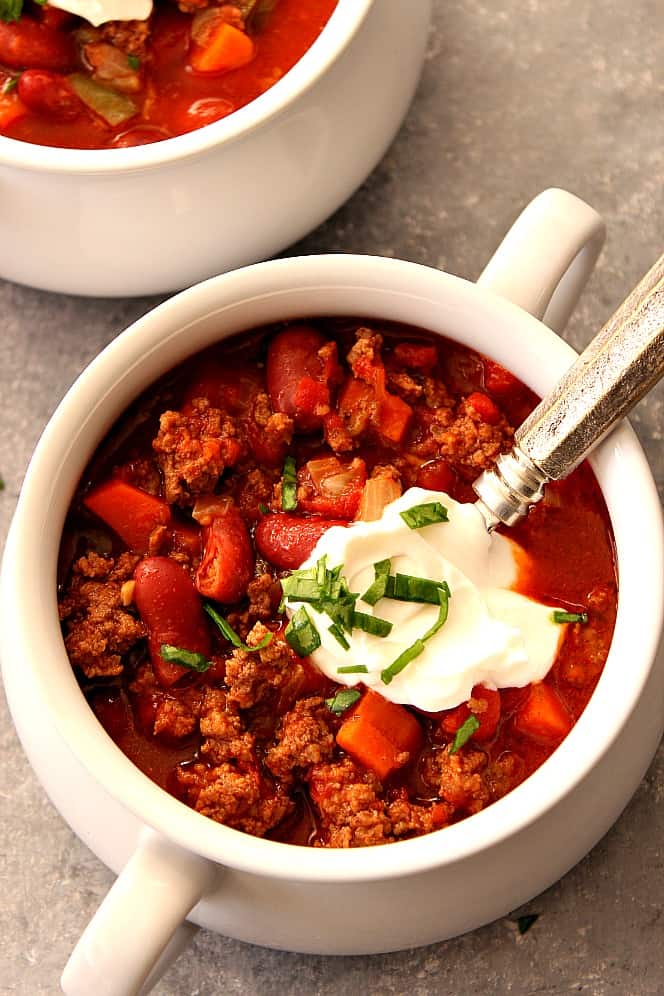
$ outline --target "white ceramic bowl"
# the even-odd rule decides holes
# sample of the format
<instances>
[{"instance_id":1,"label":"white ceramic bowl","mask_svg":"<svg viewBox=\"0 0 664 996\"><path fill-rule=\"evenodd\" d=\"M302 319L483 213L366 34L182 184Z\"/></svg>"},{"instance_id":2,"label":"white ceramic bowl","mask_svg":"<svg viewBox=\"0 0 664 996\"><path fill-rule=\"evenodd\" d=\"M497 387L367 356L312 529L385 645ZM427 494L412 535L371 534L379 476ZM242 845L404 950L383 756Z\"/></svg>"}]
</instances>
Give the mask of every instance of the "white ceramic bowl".
<instances>
[{"instance_id":1,"label":"white ceramic bowl","mask_svg":"<svg viewBox=\"0 0 664 996\"><path fill-rule=\"evenodd\" d=\"M586 205L562 191L548 191L527 209L477 284L408 262L361 256L314 256L260 264L214 279L186 291L142 318L110 345L78 379L49 423L31 463L6 547L0 589L0 637L6 687L15 722L32 763L51 798L75 830L106 863L122 874L76 949L64 977L68 994L133 994L164 947L163 964L187 934L179 925L193 905L190 921L250 942L302 951L330 953L367 953L429 943L478 926L524 903L570 868L611 825L637 786L662 734L664 674L652 666L662 622L664 560L659 502L647 464L632 430L623 423L600 445L592 459L613 523L620 578L618 615L609 659L588 707L556 753L517 790L462 823L414 840L350 851L307 849L256 838L207 820L161 790L128 761L101 728L81 693L65 652L58 624L55 583L57 553L65 514L79 478L96 446L128 403L153 380L192 353L233 332L276 320L331 315L353 315L411 323L447 335L495 358L543 395L574 359L574 351L535 317L495 293L506 289L523 304L559 323L570 310L604 237L601 222Z\"/></svg>"},{"instance_id":2,"label":"white ceramic bowl","mask_svg":"<svg viewBox=\"0 0 664 996\"><path fill-rule=\"evenodd\" d=\"M424 55L431 0L413 0L405 17L402 0L340 0L329 22L303 58L267 92L228 117L183 136L136 148L105 150L69 150L34 145L0 136L0 277L50 290L87 295L120 296L157 293L180 288L217 273L273 255L307 233L340 206L373 169L397 131L414 92Z\"/></svg>"}]
</instances>

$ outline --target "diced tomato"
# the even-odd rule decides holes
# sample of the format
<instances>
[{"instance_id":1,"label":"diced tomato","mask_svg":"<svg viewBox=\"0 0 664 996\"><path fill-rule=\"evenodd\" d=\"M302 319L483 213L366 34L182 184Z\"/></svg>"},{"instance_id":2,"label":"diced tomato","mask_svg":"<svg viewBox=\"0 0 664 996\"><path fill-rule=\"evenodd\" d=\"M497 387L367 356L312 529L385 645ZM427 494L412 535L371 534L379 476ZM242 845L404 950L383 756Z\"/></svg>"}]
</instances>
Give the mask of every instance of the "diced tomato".
<instances>
[{"instance_id":1,"label":"diced tomato","mask_svg":"<svg viewBox=\"0 0 664 996\"><path fill-rule=\"evenodd\" d=\"M344 464L336 456L309 460L299 475L301 481L311 480L315 490L314 494L298 499L298 507L303 511L331 518L353 519L357 512L367 477L366 466L363 460L357 458L349 464Z\"/></svg>"},{"instance_id":2,"label":"diced tomato","mask_svg":"<svg viewBox=\"0 0 664 996\"><path fill-rule=\"evenodd\" d=\"M148 549L150 534L157 525L171 526L171 508L165 501L135 487L119 478L113 478L88 493L83 500L84 504L110 527L134 553L145 553Z\"/></svg>"},{"instance_id":3,"label":"diced tomato","mask_svg":"<svg viewBox=\"0 0 664 996\"><path fill-rule=\"evenodd\" d=\"M413 417L413 409L398 396L385 392L379 402L376 424L377 431L383 440L393 445L398 445L403 442Z\"/></svg>"},{"instance_id":4,"label":"diced tomato","mask_svg":"<svg viewBox=\"0 0 664 996\"><path fill-rule=\"evenodd\" d=\"M480 725L471 738L481 743L492 739L496 732L501 714L501 698L499 692L479 684L474 686L471 692L471 701L479 704L479 709L471 709L468 703L464 703L454 709L447 711L441 716L440 722L441 730L450 735L454 735L470 716L474 715Z\"/></svg>"},{"instance_id":5,"label":"diced tomato","mask_svg":"<svg viewBox=\"0 0 664 996\"><path fill-rule=\"evenodd\" d=\"M508 395L514 392L523 390L523 385L516 377L495 361L488 359L484 359L483 363L484 367L484 386L490 393L499 396Z\"/></svg>"},{"instance_id":6,"label":"diced tomato","mask_svg":"<svg viewBox=\"0 0 664 996\"><path fill-rule=\"evenodd\" d=\"M442 458L437 458L422 465L418 470L416 482L417 486L422 488L444 492L450 494L456 482L456 475L447 462Z\"/></svg>"},{"instance_id":7,"label":"diced tomato","mask_svg":"<svg viewBox=\"0 0 664 996\"><path fill-rule=\"evenodd\" d=\"M501 413L497 406L487 395L480 392L472 392L466 399L466 404L470 406L485 423L495 425L501 420Z\"/></svg>"},{"instance_id":8,"label":"diced tomato","mask_svg":"<svg viewBox=\"0 0 664 996\"><path fill-rule=\"evenodd\" d=\"M544 745L555 744L564 738L572 727L572 720L560 698L549 685L542 683L535 683L531 685L528 697L518 708L513 720L513 726L516 732Z\"/></svg>"},{"instance_id":9,"label":"diced tomato","mask_svg":"<svg viewBox=\"0 0 664 996\"><path fill-rule=\"evenodd\" d=\"M203 558L196 574L196 587L202 596L224 603L235 603L244 597L254 569L254 555L251 540L246 524L237 509L231 506L224 514L214 517L210 526L204 528L204 547Z\"/></svg>"},{"instance_id":10,"label":"diced tomato","mask_svg":"<svg viewBox=\"0 0 664 996\"><path fill-rule=\"evenodd\" d=\"M11 92L7 94L0 93L0 128L6 128L14 121L19 119L28 113L28 109L22 102L16 92Z\"/></svg>"},{"instance_id":11,"label":"diced tomato","mask_svg":"<svg viewBox=\"0 0 664 996\"><path fill-rule=\"evenodd\" d=\"M337 734L336 743L358 763L371 770L382 780L409 761L423 743L423 732L419 722L404 706L390 702L369 688L357 704L345 714L344 721Z\"/></svg>"},{"instance_id":12,"label":"diced tomato","mask_svg":"<svg viewBox=\"0 0 664 996\"><path fill-rule=\"evenodd\" d=\"M184 666L166 661L161 657L161 645L166 644L208 656L211 649L211 639L200 597L189 575L180 564L168 557L153 557L142 560L138 565L134 574L135 583L134 600L140 615L147 628L150 654L155 674L162 685L171 686L189 671Z\"/></svg>"},{"instance_id":13,"label":"diced tomato","mask_svg":"<svg viewBox=\"0 0 664 996\"><path fill-rule=\"evenodd\" d=\"M267 514L258 524L255 533L255 540L258 551L275 566L282 569L295 570L308 558L321 536L332 526L347 526L348 522L336 519L304 518L286 513Z\"/></svg>"},{"instance_id":14,"label":"diced tomato","mask_svg":"<svg viewBox=\"0 0 664 996\"><path fill-rule=\"evenodd\" d=\"M437 362L437 351L435 345L427 345L422 343L406 342L396 344L394 351L394 357L400 366L425 373L431 373Z\"/></svg>"}]
</instances>

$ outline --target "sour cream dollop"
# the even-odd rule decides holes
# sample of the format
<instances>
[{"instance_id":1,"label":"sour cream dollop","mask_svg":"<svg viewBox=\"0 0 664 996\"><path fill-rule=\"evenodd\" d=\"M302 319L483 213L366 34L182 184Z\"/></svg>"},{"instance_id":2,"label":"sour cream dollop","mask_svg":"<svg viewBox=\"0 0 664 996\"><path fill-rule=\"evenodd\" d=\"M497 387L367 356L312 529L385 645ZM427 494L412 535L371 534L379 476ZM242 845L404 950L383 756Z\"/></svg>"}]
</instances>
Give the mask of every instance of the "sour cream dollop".
<instances>
[{"instance_id":1,"label":"sour cream dollop","mask_svg":"<svg viewBox=\"0 0 664 996\"><path fill-rule=\"evenodd\" d=\"M153 5L152 0L59 0L55 2L51 1L53 6L81 17L94 26L98 26L106 22L116 20L126 21L133 20L145 20L151 15Z\"/></svg>"},{"instance_id":2,"label":"sour cream dollop","mask_svg":"<svg viewBox=\"0 0 664 996\"><path fill-rule=\"evenodd\" d=\"M311 568L325 555L328 569L341 566L351 592L365 593L375 579L374 564L389 558L392 572L447 582L451 593L448 616L443 626L425 643L423 651L386 685L380 673L436 623L440 606L382 598L372 607L358 598L355 609L393 623L389 636L377 637L355 627L346 637L351 647L345 651L329 631L331 619L308 604L304 605L320 636L322 645L310 655L315 665L329 678L348 687L362 682L391 701L433 712L454 707L469 699L473 685L481 683L490 688L517 687L542 680L554 662L565 626L552 622L553 607L536 602L512 589L528 557L524 550L512 540L498 534L489 534L479 511L471 504L459 504L447 495L414 487L385 508L380 520L331 528L322 536L303 568ZM439 502L447 509L448 520L411 530L399 513L418 505ZM364 664L367 673L340 674L339 667ZM288 602L286 611L291 615L306 603Z\"/></svg>"}]
</instances>

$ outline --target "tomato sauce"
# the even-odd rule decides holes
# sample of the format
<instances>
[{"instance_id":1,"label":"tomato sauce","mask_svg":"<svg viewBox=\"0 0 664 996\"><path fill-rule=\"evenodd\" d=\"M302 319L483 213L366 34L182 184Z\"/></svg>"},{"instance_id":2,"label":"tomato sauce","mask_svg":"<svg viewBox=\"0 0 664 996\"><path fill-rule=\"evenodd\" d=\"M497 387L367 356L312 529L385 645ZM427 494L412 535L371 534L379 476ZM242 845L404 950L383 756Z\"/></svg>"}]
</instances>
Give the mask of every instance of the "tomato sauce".
<instances>
[{"instance_id":1,"label":"tomato sauce","mask_svg":"<svg viewBox=\"0 0 664 996\"><path fill-rule=\"evenodd\" d=\"M538 401L535 395L496 362L440 337L403 325L346 320L318 320L251 331L213 347L179 367L146 392L115 426L89 466L71 508L62 548L60 600L66 646L90 704L108 733L133 762L162 787L207 816L244 831L298 844L357 847L418 835L465 818L509 792L548 759L582 713L602 673L615 622L618 583L609 517L593 472L586 462L564 481L548 485L544 499L509 533L528 555L516 586L522 594L588 618L567 626L555 661L543 682L522 688L474 689L468 702L434 715L394 704L357 684L352 700L335 712L331 704L343 689L286 645L280 580L308 556L322 530L362 515L368 487L384 487L383 498L415 485L445 491L458 501L475 501L472 480L511 446L513 430ZM204 671L159 658L166 643L202 652ZM235 646L209 622L204 601L235 627ZM295 477L296 507L284 510L285 462L290 459ZM242 649L251 634L269 643L263 651ZM106 636L103 646L88 630L90 617ZM125 501L136 502L137 519L127 524ZM114 487L124 504L120 515L113 505Z\"/></svg>"},{"instance_id":2,"label":"tomato sauce","mask_svg":"<svg viewBox=\"0 0 664 996\"><path fill-rule=\"evenodd\" d=\"M109 35L104 24L96 30L84 21L50 7L27 3L19 21L0 24L0 134L22 141L65 148L100 149L144 144L187 133L228 115L251 102L280 80L312 45L331 16L338 0L279 0L259 22L238 20L236 11L248 4L224 4L211 10L215 18L230 10L229 29L249 47L237 55L238 66L201 71L196 69L197 37L209 40L210 26L195 27L202 14L185 13L168 0L157 0L145 33L135 28L144 22L129 22L126 33L121 27L124 22L110 22L119 28ZM87 79L96 89L85 88ZM37 27L45 36L34 34Z\"/></svg>"}]
</instances>

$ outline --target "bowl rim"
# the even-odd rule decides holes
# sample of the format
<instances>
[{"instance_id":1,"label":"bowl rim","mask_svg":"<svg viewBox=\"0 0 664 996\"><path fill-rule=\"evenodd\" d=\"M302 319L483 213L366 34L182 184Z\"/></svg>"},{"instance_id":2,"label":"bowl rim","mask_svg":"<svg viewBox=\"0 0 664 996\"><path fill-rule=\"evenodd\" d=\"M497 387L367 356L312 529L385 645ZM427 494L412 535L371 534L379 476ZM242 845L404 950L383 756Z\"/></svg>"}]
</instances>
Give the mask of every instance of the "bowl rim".
<instances>
[{"instance_id":1,"label":"bowl rim","mask_svg":"<svg viewBox=\"0 0 664 996\"><path fill-rule=\"evenodd\" d=\"M620 587L616 627L605 669L587 707L567 738L548 760L516 789L483 811L443 830L387 846L346 850L305 848L253 837L203 817L169 795L135 767L106 735L82 696L59 635L55 588L55 558L59 544L47 531L55 494L65 507L94 446L87 448L85 461L73 455L82 430L96 420L99 439L117 415L107 416L105 428L99 421L110 399L120 413L119 391L158 357L154 370L141 381L146 386L174 364L167 359L173 345L188 355L202 348L196 339L204 322L228 321L238 330L262 323L237 324L237 316L248 303L274 308L285 319L284 306L296 307L298 294L325 292L328 300L308 316L331 314L330 298L337 302L337 314L378 315L369 308L362 314L343 306L344 294L384 303L383 318L394 320L395 301L411 312L417 302L446 310L451 321L473 321L464 342L505 362L504 337L496 335L496 349L489 349L485 330L513 329L511 366L518 377L535 357L540 364L538 377L552 383L575 358L575 351L547 327L519 308L470 282L421 265L398 260L345 254L290 258L257 264L200 283L153 309L123 332L84 370L49 421L30 464L7 542L0 581L0 638L4 666L29 666L54 724L73 754L107 791L142 822L181 846L241 871L299 881L322 882L367 881L405 876L467 859L513 835L542 817L578 785L617 737L629 717L649 675L659 641L664 599L664 541L659 500L647 461L630 426L621 424L602 442L591 459L611 513L621 574L646 580L643 586ZM620 481L638 479L639 515L628 518ZM629 648L630 669L615 681L621 649ZM77 459L80 470L74 482L68 485L61 467ZM647 543L650 555L644 568L635 539ZM43 572L36 559L45 552L51 570ZM632 618L652 620L652 626L631 626ZM45 625L34 626L35 612ZM617 507L620 530L614 529Z\"/></svg>"},{"instance_id":2,"label":"bowl rim","mask_svg":"<svg viewBox=\"0 0 664 996\"><path fill-rule=\"evenodd\" d=\"M311 88L348 46L364 21L375 0L338 0L337 5L315 41L287 73L267 90L249 103L221 119L187 133L145 145L129 148L107 149L71 149L26 142L0 135L0 164L41 172L76 174L112 174L140 171L185 160L247 136L282 112Z\"/></svg>"}]
</instances>

